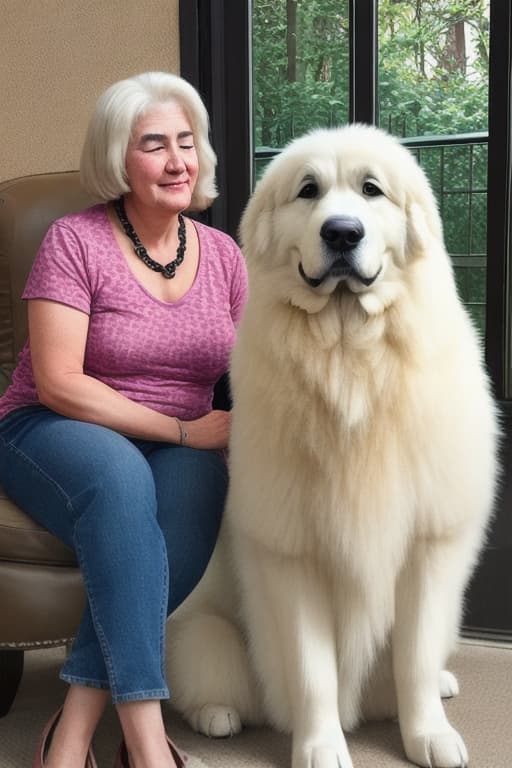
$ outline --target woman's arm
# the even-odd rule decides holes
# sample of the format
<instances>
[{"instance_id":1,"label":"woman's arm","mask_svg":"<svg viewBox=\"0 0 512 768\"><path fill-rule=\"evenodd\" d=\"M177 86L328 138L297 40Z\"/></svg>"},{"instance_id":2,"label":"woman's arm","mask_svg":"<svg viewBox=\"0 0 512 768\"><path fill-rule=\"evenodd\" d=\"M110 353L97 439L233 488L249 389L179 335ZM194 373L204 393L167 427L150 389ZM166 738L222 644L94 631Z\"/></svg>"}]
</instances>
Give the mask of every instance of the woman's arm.
<instances>
[{"instance_id":1,"label":"woman's arm","mask_svg":"<svg viewBox=\"0 0 512 768\"><path fill-rule=\"evenodd\" d=\"M86 375L83 370L89 318L84 312L53 301L36 299L28 301L29 332L32 363L37 391L40 402L55 411L68 417L102 425L135 438L180 443L180 431L176 420L133 401L93 377ZM187 434L187 445L198 448L225 448L228 444L230 424L230 414L223 411L213 411L202 418L184 423Z\"/></svg>"}]
</instances>

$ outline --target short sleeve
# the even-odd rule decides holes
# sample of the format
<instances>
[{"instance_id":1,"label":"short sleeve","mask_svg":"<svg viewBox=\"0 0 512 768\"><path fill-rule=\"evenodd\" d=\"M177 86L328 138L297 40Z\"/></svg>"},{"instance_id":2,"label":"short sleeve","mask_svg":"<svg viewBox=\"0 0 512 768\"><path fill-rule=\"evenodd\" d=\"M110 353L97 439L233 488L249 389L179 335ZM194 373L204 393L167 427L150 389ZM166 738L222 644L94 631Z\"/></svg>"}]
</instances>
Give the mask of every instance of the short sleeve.
<instances>
[{"instance_id":1,"label":"short sleeve","mask_svg":"<svg viewBox=\"0 0 512 768\"><path fill-rule=\"evenodd\" d=\"M50 227L41 245L28 278L22 297L24 299L48 299L64 304L90 314L91 308L91 290L90 279L87 268L86 247L74 231L60 219Z\"/></svg>"}]
</instances>

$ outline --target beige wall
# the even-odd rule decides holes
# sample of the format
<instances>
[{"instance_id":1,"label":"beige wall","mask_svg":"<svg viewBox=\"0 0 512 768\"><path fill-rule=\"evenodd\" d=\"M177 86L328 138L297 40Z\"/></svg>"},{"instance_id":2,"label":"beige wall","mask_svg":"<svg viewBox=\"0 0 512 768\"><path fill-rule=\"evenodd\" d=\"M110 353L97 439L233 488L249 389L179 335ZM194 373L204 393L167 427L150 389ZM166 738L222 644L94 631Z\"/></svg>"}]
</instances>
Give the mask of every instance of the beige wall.
<instances>
[{"instance_id":1,"label":"beige wall","mask_svg":"<svg viewBox=\"0 0 512 768\"><path fill-rule=\"evenodd\" d=\"M33 173L76 169L88 118L99 94L109 85L119 79L139 72L156 69L179 72L178 0L0 0L0 181Z\"/></svg>"}]
</instances>

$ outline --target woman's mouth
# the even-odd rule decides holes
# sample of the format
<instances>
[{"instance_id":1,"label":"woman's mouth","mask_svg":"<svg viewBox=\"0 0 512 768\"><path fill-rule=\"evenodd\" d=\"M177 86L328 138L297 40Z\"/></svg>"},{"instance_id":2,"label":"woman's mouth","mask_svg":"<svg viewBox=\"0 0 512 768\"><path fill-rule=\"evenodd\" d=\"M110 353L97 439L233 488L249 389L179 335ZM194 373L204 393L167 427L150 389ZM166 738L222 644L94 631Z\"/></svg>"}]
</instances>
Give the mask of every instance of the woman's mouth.
<instances>
[{"instance_id":1,"label":"woman's mouth","mask_svg":"<svg viewBox=\"0 0 512 768\"><path fill-rule=\"evenodd\" d=\"M179 182L165 182L158 185L162 188L164 188L177 189L186 186L188 182L186 181L181 181Z\"/></svg>"}]
</instances>

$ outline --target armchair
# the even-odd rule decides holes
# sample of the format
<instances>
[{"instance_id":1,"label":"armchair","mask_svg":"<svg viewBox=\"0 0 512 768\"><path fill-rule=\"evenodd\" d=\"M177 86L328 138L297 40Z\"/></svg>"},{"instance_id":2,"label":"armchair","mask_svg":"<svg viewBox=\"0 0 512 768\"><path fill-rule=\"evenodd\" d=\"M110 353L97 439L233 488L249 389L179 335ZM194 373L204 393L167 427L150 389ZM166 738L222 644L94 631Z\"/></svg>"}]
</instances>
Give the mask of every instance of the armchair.
<instances>
[{"instance_id":1,"label":"armchair","mask_svg":"<svg viewBox=\"0 0 512 768\"><path fill-rule=\"evenodd\" d=\"M83 608L85 597L80 574L73 552L33 521L8 499L0 486L0 717L8 713L15 696L23 670L24 651L66 644L74 637ZM34 257L47 228L58 217L85 207L93 202L80 186L78 172L60 172L24 177L0 183L0 393L7 385L19 352L27 336L26 308L20 297Z\"/></svg>"}]
</instances>

